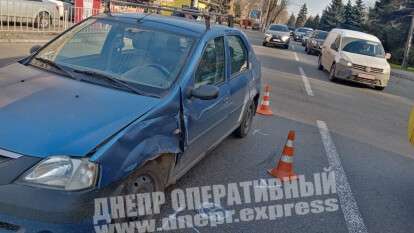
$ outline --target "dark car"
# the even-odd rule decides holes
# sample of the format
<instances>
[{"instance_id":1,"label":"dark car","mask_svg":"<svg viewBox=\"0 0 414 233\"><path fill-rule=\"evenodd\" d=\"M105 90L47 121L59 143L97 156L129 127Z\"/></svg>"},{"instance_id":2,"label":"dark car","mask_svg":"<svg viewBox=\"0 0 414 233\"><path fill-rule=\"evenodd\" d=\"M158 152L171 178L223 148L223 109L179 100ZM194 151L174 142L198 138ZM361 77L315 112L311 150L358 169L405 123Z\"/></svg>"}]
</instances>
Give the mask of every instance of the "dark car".
<instances>
[{"instance_id":1,"label":"dark car","mask_svg":"<svg viewBox=\"0 0 414 233\"><path fill-rule=\"evenodd\" d=\"M261 77L260 65L246 36L238 29L217 25L209 27L205 24L183 18L144 14L115 14L91 17L62 34L20 62L0 68L0 231L6 229L18 232L88 233L95 232L93 219L97 198L160 191L174 183L230 134L243 138L248 135L258 103Z\"/></svg>"},{"instance_id":2,"label":"dark car","mask_svg":"<svg viewBox=\"0 0 414 233\"><path fill-rule=\"evenodd\" d=\"M290 40L290 33L289 28L285 25L277 24L273 24L268 27L268 28L265 33L265 37L263 41L263 46L272 46L272 45L276 46L280 46L286 49L289 48Z\"/></svg>"},{"instance_id":3,"label":"dark car","mask_svg":"<svg viewBox=\"0 0 414 233\"><path fill-rule=\"evenodd\" d=\"M302 42L303 37L309 32L313 31L313 29L312 28L300 27L301 28L297 28L294 32L294 37L293 35L294 40L298 42Z\"/></svg>"},{"instance_id":4,"label":"dark car","mask_svg":"<svg viewBox=\"0 0 414 233\"><path fill-rule=\"evenodd\" d=\"M319 30L315 30L317 31L314 31L308 40L305 46L305 52L308 54L312 54L319 55L321 52L321 47L323 44L325 40L328 35L328 32Z\"/></svg>"}]
</instances>

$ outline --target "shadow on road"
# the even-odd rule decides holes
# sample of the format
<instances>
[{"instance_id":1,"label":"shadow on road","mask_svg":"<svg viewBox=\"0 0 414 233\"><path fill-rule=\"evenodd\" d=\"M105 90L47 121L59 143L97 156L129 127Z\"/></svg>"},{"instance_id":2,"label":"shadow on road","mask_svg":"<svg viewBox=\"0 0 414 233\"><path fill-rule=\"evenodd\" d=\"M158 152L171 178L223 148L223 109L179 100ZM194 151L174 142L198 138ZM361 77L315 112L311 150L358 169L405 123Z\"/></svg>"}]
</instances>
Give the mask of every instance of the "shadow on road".
<instances>
[{"instance_id":1,"label":"shadow on road","mask_svg":"<svg viewBox=\"0 0 414 233\"><path fill-rule=\"evenodd\" d=\"M23 56L19 56L17 57L12 57L4 58L0 59L0 67L4 67L13 63L20 60L20 59L24 58Z\"/></svg>"}]
</instances>

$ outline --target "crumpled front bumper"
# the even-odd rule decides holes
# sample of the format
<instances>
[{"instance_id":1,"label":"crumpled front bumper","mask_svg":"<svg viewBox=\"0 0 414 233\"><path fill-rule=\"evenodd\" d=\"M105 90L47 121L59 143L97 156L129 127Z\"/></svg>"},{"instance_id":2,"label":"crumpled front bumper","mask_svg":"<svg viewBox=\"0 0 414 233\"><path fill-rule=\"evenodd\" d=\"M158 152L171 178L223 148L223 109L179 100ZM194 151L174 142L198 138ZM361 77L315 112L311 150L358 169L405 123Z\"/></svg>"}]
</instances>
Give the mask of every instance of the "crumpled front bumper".
<instances>
[{"instance_id":1,"label":"crumpled front bumper","mask_svg":"<svg viewBox=\"0 0 414 233\"><path fill-rule=\"evenodd\" d=\"M36 186L30 186L19 182L19 176L25 171L38 163L42 159L28 156L23 156L16 159L7 159L5 156L0 162L0 233L10 233L14 232L25 233L87 233L94 232L93 225L93 220L95 208L95 198L106 197L113 195L114 190L122 181L116 182L104 188L96 188L74 192L60 190L48 189Z\"/></svg>"},{"instance_id":2,"label":"crumpled front bumper","mask_svg":"<svg viewBox=\"0 0 414 233\"><path fill-rule=\"evenodd\" d=\"M369 73L354 69L350 67L348 67L342 64L337 64L336 67L336 78L347 80L353 82L370 85L380 87L386 87L388 84L390 78L390 74L378 73ZM370 75L376 77L373 79L369 79L362 77L359 76L359 74L365 74Z\"/></svg>"},{"instance_id":3,"label":"crumpled front bumper","mask_svg":"<svg viewBox=\"0 0 414 233\"><path fill-rule=\"evenodd\" d=\"M61 233L74 233L93 232L94 197L97 195L95 190L80 192L67 192L40 188L16 184L0 185L0 232L19 232L30 233L46 232Z\"/></svg>"}]
</instances>

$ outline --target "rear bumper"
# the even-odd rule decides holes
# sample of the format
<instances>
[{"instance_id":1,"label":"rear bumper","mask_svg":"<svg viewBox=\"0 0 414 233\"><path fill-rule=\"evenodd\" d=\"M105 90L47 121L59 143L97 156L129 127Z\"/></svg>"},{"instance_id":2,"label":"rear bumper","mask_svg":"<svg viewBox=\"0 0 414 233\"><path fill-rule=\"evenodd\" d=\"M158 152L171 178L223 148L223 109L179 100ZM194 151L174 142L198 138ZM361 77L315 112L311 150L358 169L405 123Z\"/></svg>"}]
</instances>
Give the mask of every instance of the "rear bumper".
<instances>
[{"instance_id":1,"label":"rear bumper","mask_svg":"<svg viewBox=\"0 0 414 233\"><path fill-rule=\"evenodd\" d=\"M347 80L352 82L370 85L380 87L386 87L390 78L390 74L378 73L370 73L362 72L362 71L347 67L341 64L337 64L336 69L336 78ZM365 78L360 76L360 74L370 75L374 77L375 78L371 79Z\"/></svg>"},{"instance_id":2,"label":"rear bumper","mask_svg":"<svg viewBox=\"0 0 414 233\"><path fill-rule=\"evenodd\" d=\"M309 49L314 52L321 53L321 48L318 46L313 46L312 44L308 43L308 49Z\"/></svg>"}]
</instances>

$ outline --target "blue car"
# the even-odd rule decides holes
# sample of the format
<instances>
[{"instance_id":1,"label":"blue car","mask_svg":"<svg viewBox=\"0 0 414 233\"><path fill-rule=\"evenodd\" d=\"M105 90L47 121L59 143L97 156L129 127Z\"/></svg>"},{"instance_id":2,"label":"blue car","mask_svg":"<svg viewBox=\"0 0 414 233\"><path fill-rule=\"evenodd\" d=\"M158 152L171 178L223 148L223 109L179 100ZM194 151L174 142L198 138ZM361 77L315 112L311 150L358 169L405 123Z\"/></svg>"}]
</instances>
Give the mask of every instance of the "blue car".
<instances>
[{"instance_id":1,"label":"blue car","mask_svg":"<svg viewBox=\"0 0 414 233\"><path fill-rule=\"evenodd\" d=\"M208 25L183 18L144 14L104 14L87 19L63 33L42 47L33 48L31 55L19 62L0 69L0 232L93 232L94 199L101 197L160 191L173 184L230 134L243 138L248 135L258 103L260 92L261 69L252 47L242 32L234 28L218 25Z\"/></svg>"}]
</instances>

